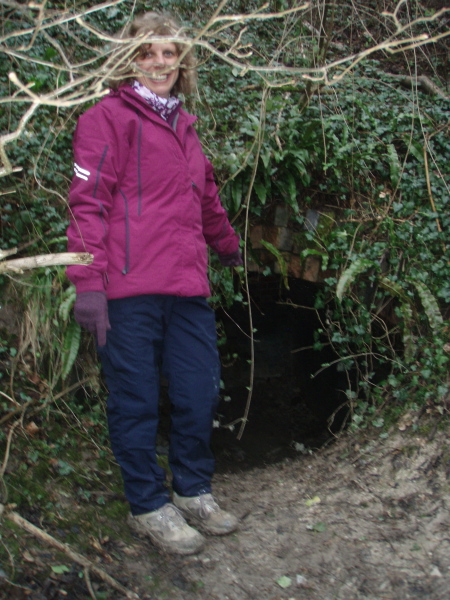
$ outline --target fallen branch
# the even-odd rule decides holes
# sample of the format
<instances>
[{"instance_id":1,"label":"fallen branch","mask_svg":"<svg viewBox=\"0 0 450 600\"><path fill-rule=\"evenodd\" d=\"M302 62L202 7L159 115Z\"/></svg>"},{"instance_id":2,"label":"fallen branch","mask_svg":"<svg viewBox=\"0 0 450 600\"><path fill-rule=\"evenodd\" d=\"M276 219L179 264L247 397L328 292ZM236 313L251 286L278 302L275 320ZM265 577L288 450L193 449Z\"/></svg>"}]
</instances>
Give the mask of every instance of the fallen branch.
<instances>
[{"instance_id":1,"label":"fallen branch","mask_svg":"<svg viewBox=\"0 0 450 600\"><path fill-rule=\"evenodd\" d=\"M40 540L52 546L65 553L71 559L85 568L93 572L106 583L123 594L129 600L139 600L139 596L134 592L127 589L104 571L89 560L71 549L67 544L60 542L50 535L32 524L17 513L0 504L0 516L5 516L17 525Z\"/></svg>"},{"instance_id":2,"label":"fallen branch","mask_svg":"<svg viewBox=\"0 0 450 600\"><path fill-rule=\"evenodd\" d=\"M437 95L447 100L450 97L443 90L432 81L427 76L423 75L416 77L409 76L389 73L389 77L390 76L398 80L400 84L404 87L410 88L416 86L416 85L422 88L426 92L431 95Z\"/></svg>"},{"instance_id":3,"label":"fallen branch","mask_svg":"<svg viewBox=\"0 0 450 600\"><path fill-rule=\"evenodd\" d=\"M17 253L17 248L12 248L10 249L0 250L0 261L8 256L9 256L13 255Z\"/></svg>"},{"instance_id":4,"label":"fallen branch","mask_svg":"<svg viewBox=\"0 0 450 600\"><path fill-rule=\"evenodd\" d=\"M17 273L21 273L25 270L42 267L62 265L87 265L91 264L93 260L93 256L88 253L59 253L55 254L39 255L36 256L10 260L2 262L0 262L0 274L10 271Z\"/></svg>"}]
</instances>

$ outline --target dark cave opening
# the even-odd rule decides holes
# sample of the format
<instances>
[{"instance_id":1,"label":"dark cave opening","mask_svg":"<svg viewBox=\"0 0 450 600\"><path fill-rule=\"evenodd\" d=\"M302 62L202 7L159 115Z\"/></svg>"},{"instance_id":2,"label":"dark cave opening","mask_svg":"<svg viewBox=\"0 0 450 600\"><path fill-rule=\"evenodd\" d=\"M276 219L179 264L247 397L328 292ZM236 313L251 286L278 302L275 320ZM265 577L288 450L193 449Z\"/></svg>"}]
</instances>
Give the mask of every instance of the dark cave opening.
<instances>
[{"instance_id":1,"label":"dark cave opening","mask_svg":"<svg viewBox=\"0 0 450 600\"><path fill-rule=\"evenodd\" d=\"M226 344L220 349L223 357L222 378L224 384L218 409L217 424L213 434L213 447L219 471L226 472L261 466L311 452L329 442L342 427L347 415L345 390L348 386L347 375L339 370L335 364L323 369L323 364L334 363L336 356L329 345L318 351L314 349L314 333L321 325L320 318L313 306L319 285L300 279L289 279L289 290L283 286L280 277L254 277L250 280L254 334L254 377L251 403L248 418L242 437L238 439L240 422L229 428L228 424L240 419L244 414L249 393L251 348L249 337L249 324L248 307L238 303L225 313L218 313L226 334Z\"/></svg>"}]
</instances>

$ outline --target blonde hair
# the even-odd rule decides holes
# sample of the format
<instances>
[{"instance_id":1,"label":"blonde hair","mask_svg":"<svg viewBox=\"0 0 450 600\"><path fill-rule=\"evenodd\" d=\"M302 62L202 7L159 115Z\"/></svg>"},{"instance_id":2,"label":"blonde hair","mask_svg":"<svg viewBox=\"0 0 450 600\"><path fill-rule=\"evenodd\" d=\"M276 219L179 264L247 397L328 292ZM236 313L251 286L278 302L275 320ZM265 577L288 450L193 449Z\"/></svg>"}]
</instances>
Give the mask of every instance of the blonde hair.
<instances>
[{"instance_id":1,"label":"blonde hair","mask_svg":"<svg viewBox=\"0 0 450 600\"><path fill-rule=\"evenodd\" d=\"M120 38L131 38L151 34L147 39L133 54L131 59L119 61L109 82L110 87L116 90L127 81L134 79L136 75L133 71L133 65L135 60L143 50L151 46L151 37L158 36L183 37L180 33L181 25L168 13L147 12L136 18L132 22L125 30L122 34ZM197 73L195 68L196 62L193 48L191 48L182 59L178 78L171 91L171 94L176 96L180 93L186 95L192 93L195 89L197 77ZM179 56L186 47L185 44L174 42Z\"/></svg>"}]
</instances>

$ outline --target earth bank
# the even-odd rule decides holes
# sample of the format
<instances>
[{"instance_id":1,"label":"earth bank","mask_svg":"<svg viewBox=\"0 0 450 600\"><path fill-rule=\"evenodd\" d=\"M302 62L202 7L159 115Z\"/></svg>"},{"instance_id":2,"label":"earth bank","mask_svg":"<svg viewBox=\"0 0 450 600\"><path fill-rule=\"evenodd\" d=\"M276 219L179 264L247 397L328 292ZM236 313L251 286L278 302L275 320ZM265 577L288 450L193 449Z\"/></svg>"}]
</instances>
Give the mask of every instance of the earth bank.
<instances>
[{"instance_id":1,"label":"earth bank","mask_svg":"<svg viewBox=\"0 0 450 600\"><path fill-rule=\"evenodd\" d=\"M196 599L239 600L250 598L261 600L402 600L413 599L448 600L450 585L449 485L450 469L450 452L447 423L442 418L410 415L388 437L380 436L378 431L366 432L356 437L347 434L317 452L304 454L262 467L232 472L219 469L215 479L215 493L222 505L240 517L241 529L230 537L210 538L203 554L193 557L175 557L159 553L149 543L131 537L120 520L108 522L100 509L87 556L143 600L192 600ZM9 600L118 599L123 597L91 574L89 591L77 565L73 565L63 573L52 572L43 582L42 577L53 564L70 564L69 559L21 534L23 563L19 567L21 589L1 578L0 597ZM82 511L72 498L66 498L66 511ZM107 526L110 535L101 534ZM71 546L77 550L76 537ZM60 530L52 532L57 538Z\"/></svg>"}]
</instances>

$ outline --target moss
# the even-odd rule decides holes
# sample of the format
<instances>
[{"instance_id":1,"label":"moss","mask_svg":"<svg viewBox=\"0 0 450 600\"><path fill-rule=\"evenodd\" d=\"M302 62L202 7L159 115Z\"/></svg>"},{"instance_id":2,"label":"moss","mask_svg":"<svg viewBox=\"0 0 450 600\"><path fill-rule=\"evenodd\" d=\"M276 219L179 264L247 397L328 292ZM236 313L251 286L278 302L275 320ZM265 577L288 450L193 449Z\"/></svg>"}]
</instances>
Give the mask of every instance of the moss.
<instances>
[{"instance_id":1,"label":"moss","mask_svg":"<svg viewBox=\"0 0 450 600\"><path fill-rule=\"evenodd\" d=\"M128 506L125 502L115 500L107 503L104 507L103 512L106 518L110 519L112 521L118 521L126 519L129 511Z\"/></svg>"},{"instance_id":2,"label":"moss","mask_svg":"<svg viewBox=\"0 0 450 600\"><path fill-rule=\"evenodd\" d=\"M1 564L6 565L13 559L20 554L21 550L20 541L20 536L23 531L18 525L6 517L3 517L1 523L2 534L1 538L2 542L0 545L0 560Z\"/></svg>"},{"instance_id":3,"label":"moss","mask_svg":"<svg viewBox=\"0 0 450 600\"><path fill-rule=\"evenodd\" d=\"M37 502L42 506L51 499L47 487L48 481L48 470L43 470L36 471L33 467L24 473L10 474L5 476L5 482L8 493L8 502L16 504L20 507L24 505L31 506ZM42 476L43 471L47 476Z\"/></svg>"}]
</instances>

